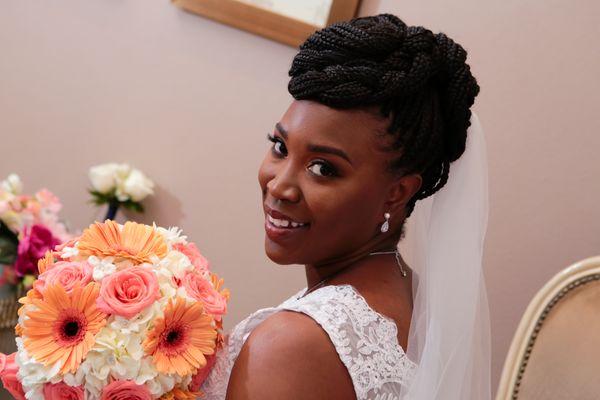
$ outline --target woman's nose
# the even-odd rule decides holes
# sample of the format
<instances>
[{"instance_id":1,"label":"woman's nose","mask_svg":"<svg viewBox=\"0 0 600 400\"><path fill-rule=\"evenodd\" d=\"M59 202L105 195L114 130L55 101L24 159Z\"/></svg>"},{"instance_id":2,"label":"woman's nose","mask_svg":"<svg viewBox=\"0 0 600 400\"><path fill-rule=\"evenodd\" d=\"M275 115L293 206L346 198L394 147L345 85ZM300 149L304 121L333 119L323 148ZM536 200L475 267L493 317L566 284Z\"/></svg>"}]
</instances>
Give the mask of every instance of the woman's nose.
<instances>
[{"instance_id":1,"label":"woman's nose","mask_svg":"<svg viewBox=\"0 0 600 400\"><path fill-rule=\"evenodd\" d=\"M283 170L279 171L279 173L274 175L272 179L267 184L268 193L272 195L275 199L295 203L299 201L301 196L300 191L294 179L292 179L290 168L286 168Z\"/></svg>"}]
</instances>

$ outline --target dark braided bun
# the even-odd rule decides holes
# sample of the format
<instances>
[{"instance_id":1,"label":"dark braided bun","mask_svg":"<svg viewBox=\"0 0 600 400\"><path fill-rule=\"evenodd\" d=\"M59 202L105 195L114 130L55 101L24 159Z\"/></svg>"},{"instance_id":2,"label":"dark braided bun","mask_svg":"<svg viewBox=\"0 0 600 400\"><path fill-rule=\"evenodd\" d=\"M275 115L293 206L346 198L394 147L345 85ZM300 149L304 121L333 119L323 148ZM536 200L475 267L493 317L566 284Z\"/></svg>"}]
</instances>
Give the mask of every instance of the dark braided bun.
<instances>
[{"instance_id":1,"label":"dark braided bun","mask_svg":"<svg viewBox=\"0 0 600 400\"><path fill-rule=\"evenodd\" d=\"M467 129L470 125L471 107L480 89L466 62L467 52L443 33L435 34L420 26L408 26L394 15L383 14L334 24L316 32L303 43L291 66L288 90L296 100L313 100L334 108L352 108L379 105L382 115L391 119L388 132L393 138L392 149L402 155L391 163L390 170L401 174L420 173L424 184L408 206L407 215L411 214L415 201L432 195L447 182L450 164L461 156L465 148Z\"/></svg>"}]
</instances>

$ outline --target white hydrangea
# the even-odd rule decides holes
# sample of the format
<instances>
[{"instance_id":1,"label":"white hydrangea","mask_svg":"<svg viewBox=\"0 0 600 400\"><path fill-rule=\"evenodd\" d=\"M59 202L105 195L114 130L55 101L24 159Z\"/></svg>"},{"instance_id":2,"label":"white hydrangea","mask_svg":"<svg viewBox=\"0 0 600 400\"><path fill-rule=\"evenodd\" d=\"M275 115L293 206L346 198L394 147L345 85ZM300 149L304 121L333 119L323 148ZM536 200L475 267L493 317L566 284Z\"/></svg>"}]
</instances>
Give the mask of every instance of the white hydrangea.
<instances>
[{"instance_id":1,"label":"white hydrangea","mask_svg":"<svg viewBox=\"0 0 600 400\"><path fill-rule=\"evenodd\" d=\"M101 259L95 256L90 256L88 259L88 263L92 266L93 270L92 276L95 281L99 282L105 277L115 272L117 268L114 264L114 257L106 257Z\"/></svg>"},{"instance_id":2,"label":"white hydrangea","mask_svg":"<svg viewBox=\"0 0 600 400\"><path fill-rule=\"evenodd\" d=\"M22 181L18 175L13 173L8 176L4 181L0 182L0 189L13 195L16 196L20 195L22 193L23 187Z\"/></svg>"},{"instance_id":3,"label":"white hydrangea","mask_svg":"<svg viewBox=\"0 0 600 400\"><path fill-rule=\"evenodd\" d=\"M17 337L16 342L18 350L15 360L19 368L18 377L22 385L27 398L30 400L44 400L42 390L45 383L49 382L58 375L61 365L60 361L51 366L46 367L41 363L37 362L34 358L29 356L24 346L22 338Z\"/></svg>"},{"instance_id":4,"label":"white hydrangea","mask_svg":"<svg viewBox=\"0 0 600 400\"><path fill-rule=\"evenodd\" d=\"M142 336L131 333L123 333L117 330L109 329L105 327L98 333L94 346L86 357L86 361L90 366L88 374L100 381L108 378L109 374L117 378L127 380L135 378L139 371L140 365L140 361L144 355L144 351L142 345Z\"/></svg>"},{"instance_id":5,"label":"white hydrangea","mask_svg":"<svg viewBox=\"0 0 600 400\"><path fill-rule=\"evenodd\" d=\"M187 236L182 235L182 229L175 227L171 227L167 229L154 225L154 229L160 234L162 235L166 243L169 250L172 250L175 244L185 244L187 241Z\"/></svg>"},{"instance_id":6,"label":"white hydrangea","mask_svg":"<svg viewBox=\"0 0 600 400\"><path fill-rule=\"evenodd\" d=\"M159 262L158 267L159 270L164 269L168 270L172 275L174 277L178 279L182 279L188 271L194 270L194 268L190 260L182 253L178 251L173 250L168 252L166 256Z\"/></svg>"},{"instance_id":7,"label":"white hydrangea","mask_svg":"<svg viewBox=\"0 0 600 400\"><path fill-rule=\"evenodd\" d=\"M72 247L65 246L62 251L61 254L61 258L64 259L72 259L78 256L79 255L79 251L76 245Z\"/></svg>"},{"instance_id":8,"label":"white hydrangea","mask_svg":"<svg viewBox=\"0 0 600 400\"><path fill-rule=\"evenodd\" d=\"M118 316L111 316L108 321L108 326L124 335L133 334L142 334L147 331L151 322L163 315L163 311L159 303L154 303L138 314L130 319Z\"/></svg>"}]
</instances>

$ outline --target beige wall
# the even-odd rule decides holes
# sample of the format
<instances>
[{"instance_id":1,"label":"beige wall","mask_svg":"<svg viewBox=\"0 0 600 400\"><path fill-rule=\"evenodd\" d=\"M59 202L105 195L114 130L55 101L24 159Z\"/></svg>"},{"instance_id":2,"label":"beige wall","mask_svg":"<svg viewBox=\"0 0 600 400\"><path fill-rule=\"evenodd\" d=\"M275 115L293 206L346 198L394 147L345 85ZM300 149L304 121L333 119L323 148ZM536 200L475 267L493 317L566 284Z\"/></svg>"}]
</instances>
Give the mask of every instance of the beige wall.
<instances>
[{"instance_id":1,"label":"beige wall","mask_svg":"<svg viewBox=\"0 0 600 400\"><path fill-rule=\"evenodd\" d=\"M267 146L265 136L291 100L286 90L288 68L295 51L288 47L180 11L166 0L38 1L2 1L0 14L0 175L18 171L31 191L44 184L61 196L65 205L64 215L73 227L83 227L102 215L86 203L87 167L96 163L125 160L147 172L160 185L156 197L149 203L146 221L156 220L160 225L180 225L208 256L234 293L227 323L229 327L256 308L277 303L304 284L301 268L274 266L262 252L263 233L256 170ZM471 65L483 88L475 106L487 134L490 158L491 214L486 256L486 266L493 323L494 381L498 376L513 331L529 299L550 276L572 262L600 252L600 163L594 158L600 145L600 81L599 26L600 3L594 1L508 0L500 2L473 0L364 0L362 13L394 12L408 22L444 31L469 49Z\"/></svg>"}]
</instances>

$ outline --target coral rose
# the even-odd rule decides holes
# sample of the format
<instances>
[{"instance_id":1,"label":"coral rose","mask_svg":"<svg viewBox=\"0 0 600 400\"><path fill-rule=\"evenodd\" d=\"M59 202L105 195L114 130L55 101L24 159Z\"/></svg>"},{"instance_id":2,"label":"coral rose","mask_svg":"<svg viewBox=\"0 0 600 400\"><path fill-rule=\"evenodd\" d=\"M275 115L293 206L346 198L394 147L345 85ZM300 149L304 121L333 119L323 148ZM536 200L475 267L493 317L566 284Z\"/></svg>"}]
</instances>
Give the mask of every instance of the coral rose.
<instances>
[{"instance_id":1,"label":"coral rose","mask_svg":"<svg viewBox=\"0 0 600 400\"><path fill-rule=\"evenodd\" d=\"M227 304L226 299L221 294L215 290L210 282L193 272L188 272L184 277L182 284L189 296L203 303L205 311L213 316L216 320L220 320L222 315L226 314Z\"/></svg>"},{"instance_id":2,"label":"coral rose","mask_svg":"<svg viewBox=\"0 0 600 400\"><path fill-rule=\"evenodd\" d=\"M101 395L101 400L152 400L152 396L148 389L144 386L138 385L131 381L114 381L104 388Z\"/></svg>"},{"instance_id":3,"label":"coral rose","mask_svg":"<svg viewBox=\"0 0 600 400\"><path fill-rule=\"evenodd\" d=\"M76 262L56 262L52 268L47 270L39 276L37 281L33 285L39 292L43 293L45 286L58 284L62 286L67 293L71 293L74 287L78 284L83 287L92 280L93 268L89 263L85 262L78 263Z\"/></svg>"},{"instance_id":4,"label":"coral rose","mask_svg":"<svg viewBox=\"0 0 600 400\"><path fill-rule=\"evenodd\" d=\"M84 391L82 387L75 387L69 386L63 382L60 382L56 384L46 383L43 390L45 400L84 400Z\"/></svg>"},{"instance_id":5,"label":"coral rose","mask_svg":"<svg viewBox=\"0 0 600 400\"><path fill-rule=\"evenodd\" d=\"M159 288L159 284L157 279L153 272L148 269L141 266L134 266L107 276L102 280L100 292L97 302L97 307L104 312L110 314L115 314L127 318L131 318L152 304L160 298Z\"/></svg>"},{"instance_id":6,"label":"coral rose","mask_svg":"<svg viewBox=\"0 0 600 400\"><path fill-rule=\"evenodd\" d=\"M17 400L26 400L24 391L22 386L20 382L17 377L18 370L18 366L15 361L16 352L11 355L4 357L4 367L0 373L0 379L5 389Z\"/></svg>"},{"instance_id":7,"label":"coral rose","mask_svg":"<svg viewBox=\"0 0 600 400\"><path fill-rule=\"evenodd\" d=\"M20 241L18 247L18 255L14 266L17 276L22 277L28 274L36 275L37 270L37 263L39 259L44 257L46 251L51 250L60 243L59 239L55 237L49 229L42 225L36 224L30 228L26 228L23 233L23 237Z\"/></svg>"},{"instance_id":8,"label":"coral rose","mask_svg":"<svg viewBox=\"0 0 600 400\"><path fill-rule=\"evenodd\" d=\"M209 261L204 257L202 255L195 244L189 243L185 245L180 243L176 243L173 247L176 251L183 253L191 262L197 272L201 273L205 271L209 271L210 269Z\"/></svg>"}]
</instances>

